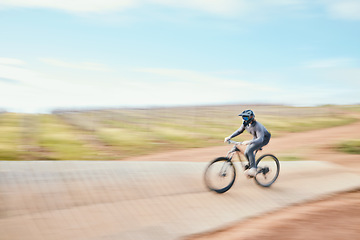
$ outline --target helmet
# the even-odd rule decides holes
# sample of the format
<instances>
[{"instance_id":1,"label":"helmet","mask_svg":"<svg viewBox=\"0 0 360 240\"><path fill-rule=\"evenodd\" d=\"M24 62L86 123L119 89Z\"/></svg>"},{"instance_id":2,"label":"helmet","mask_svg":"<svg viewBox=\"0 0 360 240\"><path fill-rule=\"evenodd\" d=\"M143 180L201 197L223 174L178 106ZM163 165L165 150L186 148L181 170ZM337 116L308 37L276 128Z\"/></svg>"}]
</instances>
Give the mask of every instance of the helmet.
<instances>
[{"instance_id":1,"label":"helmet","mask_svg":"<svg viewBox=\"0 0 360 240\"><path fill-rule=\"evenodd\" d=\"M254 112L251 110L245 110L245 112L244 110L241 114L237 115L242 117L244 121L244 125L248 125L250 123L254 120L255 116Z\"/></svg>"}]
</instances>

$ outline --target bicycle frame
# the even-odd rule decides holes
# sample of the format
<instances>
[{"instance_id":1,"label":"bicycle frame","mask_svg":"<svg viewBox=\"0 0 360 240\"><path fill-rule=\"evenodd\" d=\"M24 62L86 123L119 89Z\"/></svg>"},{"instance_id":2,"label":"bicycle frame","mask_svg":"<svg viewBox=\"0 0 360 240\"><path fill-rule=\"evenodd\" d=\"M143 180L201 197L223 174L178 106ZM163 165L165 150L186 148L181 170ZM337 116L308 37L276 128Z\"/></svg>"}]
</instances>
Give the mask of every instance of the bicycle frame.
<instances>
[{"instance_id":1,"label":"bicycle frame","mask_svg":"<svg viewBox=\"0 0 360 240\"><path fill-rule=\"evenodd\" d=\"M243 162L246 162L242 159L241 154L244 156L244 154L235 144L232 149L228 152L227 157L230 160L228 161L232 161L234 155L236 154L242 167L245 169L246 163Z\"/></svg>"},{"instance_id":2,"label":"bicycle frame","mask_svg":"<svg viewBox=\"0 0 360 240\"><path fill-rule=\"evenodd\" d=\"M245 156L245 154L235 145L240 145L241 143L242 142L237 142L229 140L229 145L230 143L234 144L233 148L228 152L227 157L230 160L228 161L232 161L232 159L235 154L237 155L242 167L243 167L245 171L249 166L249 164L250 164L248 160ZM259 150L260 149L256 150L254 154L256 158L256 155ZM247 160L245 161L243 160L241 156L242 155Z\"/></svg>"}]
</instances>

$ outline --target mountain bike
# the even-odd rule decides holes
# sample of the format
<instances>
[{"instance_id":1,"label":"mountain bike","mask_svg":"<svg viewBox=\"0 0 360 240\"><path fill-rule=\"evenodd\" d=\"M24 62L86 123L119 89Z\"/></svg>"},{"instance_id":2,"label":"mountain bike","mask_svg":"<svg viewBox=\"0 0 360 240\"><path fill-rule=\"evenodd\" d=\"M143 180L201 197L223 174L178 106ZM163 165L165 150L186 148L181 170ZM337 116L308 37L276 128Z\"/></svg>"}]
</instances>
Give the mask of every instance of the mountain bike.
<instances>
[{"instance_id":1,"label":"mountain bike","mask_svg":"<svg viewBox=\"0 0 360 240\"><path fill-rule=\"evenodd\" d=\"M204 178L206 186L212 191L219 193L223 193L229 190L233 185L235 181L236 175L236 169L234 163L232 162L234 155L238 155L237 156L244 171L249 170L249 163L244 154L237 146L242 144L241 142L237 142L229 140L228 143L230 144L234 144L233 148L229 151L226 157L219 157L213 160L208 166L205 171ZM274 155L270 154L266 154L259 157L256 161L257 173L255 177L248 177L254 179L257 184L263 187L269 187L275 182L279 175L280 168L280 164L278 159ZM255 157L257 153L261 148L255 151Z\"/></svg>"}]
</instances>

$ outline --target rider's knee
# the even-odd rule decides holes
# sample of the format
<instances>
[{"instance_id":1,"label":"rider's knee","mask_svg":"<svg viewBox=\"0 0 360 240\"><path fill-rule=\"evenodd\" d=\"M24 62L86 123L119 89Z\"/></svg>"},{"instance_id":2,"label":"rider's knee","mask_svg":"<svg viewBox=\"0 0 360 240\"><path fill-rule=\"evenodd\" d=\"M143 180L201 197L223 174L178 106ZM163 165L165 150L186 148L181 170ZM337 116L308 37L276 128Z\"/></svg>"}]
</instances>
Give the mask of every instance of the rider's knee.
<instances>
[{"instance_id":1,"label":"rider's knee","mask_svg":"<svg viewBox=\"0 0 360 240\"><path fill-rule=\"evenodd\" d=\"M247 158L250 152L251 153L250 149L248 148L246 148L244 152L244 154Z\"/></svg>"}]
</instances>

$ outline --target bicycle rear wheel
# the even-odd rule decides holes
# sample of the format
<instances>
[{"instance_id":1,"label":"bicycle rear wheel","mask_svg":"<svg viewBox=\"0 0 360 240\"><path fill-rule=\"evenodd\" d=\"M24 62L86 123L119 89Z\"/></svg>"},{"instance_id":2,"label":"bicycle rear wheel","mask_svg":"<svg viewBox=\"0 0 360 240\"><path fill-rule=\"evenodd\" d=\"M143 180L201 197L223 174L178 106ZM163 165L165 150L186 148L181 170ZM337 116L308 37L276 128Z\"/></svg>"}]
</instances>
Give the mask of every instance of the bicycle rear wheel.
<instances>
[{"instance_id":1,"label":"bicycle rear wheel","mask_svg":"<svg viewBox=\"0 0 360 240\"><path fill-rule=\"evenodd\" d=\"M275 182L278 177L280 169L280 164L278 160L274 155L270 154L267 154L262 156L257 160L256 164L258 171L258 172L255 178L255 182L261 186L265 187L269 187Z\"/></svg>"},{"instance_id":2,"label":"bicycle rear wheel","mask_svg":"<svg viewBox=\"0 0 360 240\"><path fill-rule=\"evenodd\" d=\"M234 165L231 160L225 157L219 157L212 161L208 166L205 171L204 178L206 186L212 191L214 191L218 193L223 193L229 190L232 186L235 180L236 176L236 170Z\"/></svg>"}]
</instances>

